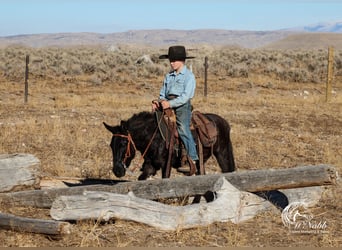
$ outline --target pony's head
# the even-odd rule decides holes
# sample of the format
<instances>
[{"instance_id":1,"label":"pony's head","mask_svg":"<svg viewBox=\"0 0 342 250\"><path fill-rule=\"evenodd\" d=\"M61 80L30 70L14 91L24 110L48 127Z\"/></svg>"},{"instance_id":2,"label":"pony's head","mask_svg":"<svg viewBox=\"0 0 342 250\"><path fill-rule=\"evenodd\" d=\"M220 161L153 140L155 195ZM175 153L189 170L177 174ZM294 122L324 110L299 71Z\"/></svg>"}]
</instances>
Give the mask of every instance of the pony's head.
<instances>
[{"instance_id":1,"label":"pony's head","mask_svg":"<svg viewBox=\"0 0 342 250\"><path fill-rule=\"evenodd\" d=\"M122 177L125 175L126 171L135 155L136 151L136 148L131 136L127 128L127 125L125 121L121 121L120 126L111 126L103 122L104 126L112 133L112 137L111 141L110 146L112 150L113 160L113 172L116 177Z\"/></svg>"}]
</instances>

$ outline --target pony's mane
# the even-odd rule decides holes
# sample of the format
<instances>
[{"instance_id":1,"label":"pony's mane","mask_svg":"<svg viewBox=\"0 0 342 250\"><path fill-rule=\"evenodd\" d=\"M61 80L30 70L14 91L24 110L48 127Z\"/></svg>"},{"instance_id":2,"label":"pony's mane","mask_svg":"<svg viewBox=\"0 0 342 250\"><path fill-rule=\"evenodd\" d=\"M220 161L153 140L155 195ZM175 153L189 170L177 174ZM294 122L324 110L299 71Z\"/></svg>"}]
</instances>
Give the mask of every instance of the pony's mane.
<instances>
[{"instance_id":1,"label":"pony's mane","mask_svg":"<svg viewBox=\"0 0 342 250\"><path fill-rule=\"evenodd\" d=\"M155 117L154 113L145 111L138 113L133 115L130 119L127 120L128 124L128 127L132 129L144 128L151 127L151 126L155 121Z\"/></svg>"},{"instance_id":2,"label":"pony's mane","mask_svg":"<svg viewBox=\"0 0 342 250\"><path fill-rule=\"evenodd\" d=\"M145 111L135 114L129 119L128 120L129 123L135 122L137 121L138 122L150 120L155 118L154 114L150 112Z\"/></svg>"}]
</instances>

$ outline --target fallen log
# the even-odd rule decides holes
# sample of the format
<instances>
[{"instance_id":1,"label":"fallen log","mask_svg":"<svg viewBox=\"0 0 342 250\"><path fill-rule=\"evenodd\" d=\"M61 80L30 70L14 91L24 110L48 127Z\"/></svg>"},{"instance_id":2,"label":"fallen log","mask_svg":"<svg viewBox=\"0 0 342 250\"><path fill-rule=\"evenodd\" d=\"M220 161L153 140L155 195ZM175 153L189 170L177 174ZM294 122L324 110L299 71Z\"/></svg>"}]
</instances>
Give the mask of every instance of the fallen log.
<instances>
[{"instance_id":1,"label":"fallen log","mask_svg":"<svg viewBox=\"0 0 342 250\"><path fill-rule=\"evenodd\" d=\"M61 222L52 220L48 220L29 218L16 216L9 214L0 213L0 228L22 232L26 232L43 234L50 235L62 235L71 233L71 224L67 222Z\"/></svg>"},{"instance_id":2,"label":"fallen log","mask_svg":"<svg viewBox=\"0 0 342 250\"><path fill-rule=\"evenodd\" d=\"M6 202L15 205L21 205L45 208L50 208L54 200L61 195L79 195L86 191L101 191L122 194L127 194L132 191L138 197L153 200L161 198L169 198L189 196L202 195L209 191L216 191L214 185L220 177L225 177L229 182L240 190L244 191L253 192L283 189L288 189L304 187L331 185L336 183L337 173L334 167L327 165L316 165L314 166L302 166L293 168L283 169L253 170L211 175L193 176L167 179L127 182L120 182L113 185L99 185L79 186L67 188L27 191L0 194L0 202Z\"/></svg>"},{"instance_id":3,"label":"fallen log","mask_svg":"<svg viewBox=\"0 0 342 250\"><path fill-rule=\"evenodd\" d=\"M86 192L82 195L64 196L58 197L53 203L50 212L52 218L58 220L79 220L88 219L103 220L107 221L112 218L136 221L142 223L164 230L175 230L208 225L215 222L223 222L230 221L234 223L239 223L252 218L257 214L272 206L269 202L251 193L240 191L232 185L222 176L215 185L217 186L217 199L209 203L204 203L182 206L172 206L136 197L131 191L128 195L117 194L106 192Z\"/></svg>"},{"instance_id":4,"label":"fallen log","mask_svg":"<svg viewBox=\"0 0 342 250\"><path fill-rule=\"evenodd\" d=\"M0 156L0 192L6 192L16 190L21 190L28 187L32 187L33 188L39 185L40 178L39 175L40 162L35 156L28 154L4 154Z\"/></svg>"}]
</instances>

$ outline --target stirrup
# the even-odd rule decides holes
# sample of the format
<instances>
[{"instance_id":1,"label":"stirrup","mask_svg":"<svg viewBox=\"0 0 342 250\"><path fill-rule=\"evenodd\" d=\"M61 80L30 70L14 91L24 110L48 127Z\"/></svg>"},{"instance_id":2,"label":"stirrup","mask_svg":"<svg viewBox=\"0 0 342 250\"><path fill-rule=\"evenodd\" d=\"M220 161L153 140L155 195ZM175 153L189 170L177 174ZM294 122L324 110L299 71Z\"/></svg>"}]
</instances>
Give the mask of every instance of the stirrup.
<instances>
[{"instance_id":1,"label":"stirrup","mask_svg":"<svg viewBox=\"0 0 342 250\"><path fill-rule=\"evenodd\" d=\"M177 169L178 172L187 173L191 176L192 175L196 173L196 162L194 162L190 157L186 157L188 158L187 163L189 164L185 164L178 168Z\"/></svg>"},{"instance_id":2,"label":"stirrup","mask_svg":"<svg viewBox=\"0 0 342 250\"><path fill-rule=\"evenodd\" d=\"M177 169L178 172L187 173L191 172L190 171L190 166L187 164L185 164L183 165L178 168Z\"/></svg>"}]
</instances>

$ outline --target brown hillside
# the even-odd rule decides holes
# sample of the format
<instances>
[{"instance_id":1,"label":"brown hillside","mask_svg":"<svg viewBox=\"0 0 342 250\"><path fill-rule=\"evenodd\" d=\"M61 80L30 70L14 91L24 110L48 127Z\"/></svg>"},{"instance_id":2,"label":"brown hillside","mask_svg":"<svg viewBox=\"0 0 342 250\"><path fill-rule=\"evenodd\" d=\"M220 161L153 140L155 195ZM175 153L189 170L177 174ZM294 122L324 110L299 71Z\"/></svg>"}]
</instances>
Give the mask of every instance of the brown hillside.
<instances>
[{"instance_id":1,"label":"brown hillside","mask_svg":"<svg viewBox=\"0 0 342 250\"><path fill-rule=\"evenodd\" d=\"M279 40L294 32L288 31L238 31L213 29L187 30L170 30L135 30L123 32L103 34L97 33L63 33L41 34L30 34L4 37L0 37L0 47L5 47L9 45L21 45L31 47L47 47L51 46L66 47L84 45L89 46L100 45L133 44L142 44L156 46L166 46L170 44L185 44L189 45L198 44L223 45L231 45L249 48L257 48Z\"/></svg>"},{"instance_id":2,"label":"brown hillside","mask_svg":"<svg viewBox=\"0 0 342 250\"><path fill-rule=\"evenodd\" d=\"M285 38L265 46L266 49L303 49L307 50L312 49L324 49L330 46L332 46L339 50L342 49L342 34L334 33L303 33L291 35Z\"/></svg>"},{"instance_id":3,"label":"brown hillside","mask_svg":"<svg viewBox=\"0 0 342 250\"><path fill-rule=\"evenodd\" d=\"M53 46L62 47L87 46L107 46L123 44L128 45L147 45L155 47L166 47L172 44L184 44L190 46L198 45L223 46L235 46L243 48L291 49L321 49L332 45L338 49L342 49L342 33L301 33L293 31L241 31L210 29L212 30L199 29L201 30L139 30L106 34L94 33L61 33L43 34L21 35L4 37L0 37L0 49L12 45L20 45L30 47L49 47Z\"/></svg>"}]
</instances>

